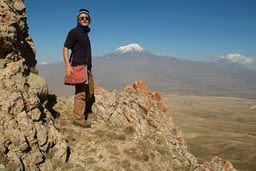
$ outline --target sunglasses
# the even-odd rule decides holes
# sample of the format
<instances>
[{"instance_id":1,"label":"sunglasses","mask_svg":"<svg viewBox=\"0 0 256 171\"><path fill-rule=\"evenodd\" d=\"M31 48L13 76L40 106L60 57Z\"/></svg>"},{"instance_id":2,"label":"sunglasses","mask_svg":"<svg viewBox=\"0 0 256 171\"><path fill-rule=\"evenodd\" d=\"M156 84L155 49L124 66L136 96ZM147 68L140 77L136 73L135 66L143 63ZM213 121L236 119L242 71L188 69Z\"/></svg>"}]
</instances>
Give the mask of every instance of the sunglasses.
<instances>
[{"instance_id":1,"label":"sunglasses","mask_svg":"<svg viewBox=\"0 0 256 171\"><path fill-rule=\"evenodd\" d=\"M80 17L79 19L80 21L83 20L89 20L89 17Z\"/></svg>"}]
</instances>

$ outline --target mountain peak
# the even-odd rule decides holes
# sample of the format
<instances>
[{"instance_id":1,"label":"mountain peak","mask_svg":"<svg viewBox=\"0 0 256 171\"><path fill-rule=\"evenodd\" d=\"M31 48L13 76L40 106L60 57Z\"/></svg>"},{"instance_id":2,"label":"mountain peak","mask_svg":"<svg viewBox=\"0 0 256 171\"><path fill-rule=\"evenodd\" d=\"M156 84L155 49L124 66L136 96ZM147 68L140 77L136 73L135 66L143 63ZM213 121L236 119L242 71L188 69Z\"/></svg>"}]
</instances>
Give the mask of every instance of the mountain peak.
<instances>
[{"instance_id":1,"label":"mountain peak","mask_svg":"<svg viewBox=\"0 0 256 171\"><path fill-rule=\"evenodd\" d=\"M120 53L135 52L143 52L144 50L139 44L133 43L131 44L129 44L125 46L121 46L115 50L115 53Z\"/></svg>"}]
</instances>

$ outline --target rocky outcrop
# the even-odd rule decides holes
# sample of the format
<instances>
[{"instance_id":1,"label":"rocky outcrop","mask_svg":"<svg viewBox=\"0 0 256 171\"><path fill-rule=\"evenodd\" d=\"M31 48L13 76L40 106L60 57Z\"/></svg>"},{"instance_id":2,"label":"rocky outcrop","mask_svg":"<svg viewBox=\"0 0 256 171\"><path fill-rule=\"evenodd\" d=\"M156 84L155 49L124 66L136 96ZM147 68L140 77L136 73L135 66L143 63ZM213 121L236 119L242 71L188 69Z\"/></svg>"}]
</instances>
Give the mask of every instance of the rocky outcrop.
<instances>
[{"instance_id":1,"label":"rocky outcrop","mask_svg":"<svg viewBox=\"0 0 256 171\"><path fill-rule=\"evenodd\" d=\"M0 59L0 146L0 164L1 168L8 168L11 170L37 170L44 167L45 163L52 160L61 164L66 162L68 149L66 141L56 128L54 124L54 119L51 113L44 107L43 103L46 99L47 93L47 86L43 78L37 75L35 53L33 42L28 33L28 28L26 22L25 6L22 0L0 0Z\"/></svg>"},{"instance_id":2,"label":"rocky outcrop","mask_svg":"<svg viewBox=\"0 0 256 171\"><path fill-rule=\"evenodd\" d=\"M71 152L70 157L66 164L62 166L62 170L135 170L142 171L147 170L178 171L189 171L193 170L198 171L210 170L215 171L219 170L226 171L235 171L231 163L216 157L210 162L199 164L194 155L189 152L186 142L182 133L176 126L173 121L171 116L171 112L167 110L162 100L161 93L154 91L150 91L142 81L136 81L133 86L128 86L119 94L115 91L109 91L96 86L95 93L96 100L92 108L92 112L89 116L89 120L92 124L92 128L86 130L71 125L72 121L72 114L73 98L61 98L57 99L54 109L60 113L60 117L56 121L58 126L63 132L69 141Z\"/></svg>"},{"instance_id":3,"label":"rocky outcrop","mask_svg":"<svg viewBox=\"0 0 256 171\"><path fill-rule=\"evenodd\" d=\"M1 7L0 8L1 13L0 14L0 24L1 22L0 28L1 32L0 37L0 45L1 49L0 53L1 65L11 62L22 60L22 62L26 64L27 69L36 73L38 71L35 69L36 63L35 55L36 51L32 40L28 33L28 27L26 22L26 18L25 7L23 0L1 0L0 3ZM6 61L2 61L3 58Z\"/></svg>"},{"instance_id":4,"label":"rocky outcrop","mask_svg":"<svg viewBox=\"0 0 256 171\"><path fill-rule=\"evenodd\" d=\"M210 162L206 162L202 164L201 164L193 171L219 171L217 170L226 171L234 171L236 170L230 162L222 159L216 156L214 156Z\"/></svg>"},{"instance_id":5,"label":"rocky outcrop","mask_svg":"<svg viewBox=\"0 0 256 171\"><path fill-rule=\"evenodd\" d=\"M96 86L95 93L95 102L92 108L92 112L89 116L89 120L92 124L92 129L85 129L78 127L72 125L72 118L73 98L61 98L57 99L56 104L53 109L61 115L55 120L57 125L69 141L70 149L70 156L68 162L61 167L62 170L136 170L140 171L149 170L161 170L165 171L188 170L192 170L197 167L197 159L187 150L187 146L181 131L177 128L173 122L170 114L163 103L160 92L151 92L142 81L138 81L132 86L127 86L124 91L118 94L114 91L108 91Z\"/></svg>"},{"instance_id":6,"label":"rocky outcrop","mask_svg":"<svg viewBox=\"0 0 256 171\"><path fill-rule=\"evenodd\" d=\"M196 167L197 163L196 159L187 149L187 145L181 132L173 122L170 114L163 103L160 92L151 92L142 81L138 81L132 86L127 86L124 91L117 95L113 92L109 92L100 88L97 89L96 94L96 102L93 107L93 112L95 113L98 120L103 120L118 128L122 129L131 126L136 130L137 136L137 141L147 140L149 146L156 147L151 149L157 153L166 153L170 156L169 161L161 165L170 166L169 170L190 170ZM164 167L160 170L168 170L168 169Z\"/></svg>"}]
</instances>

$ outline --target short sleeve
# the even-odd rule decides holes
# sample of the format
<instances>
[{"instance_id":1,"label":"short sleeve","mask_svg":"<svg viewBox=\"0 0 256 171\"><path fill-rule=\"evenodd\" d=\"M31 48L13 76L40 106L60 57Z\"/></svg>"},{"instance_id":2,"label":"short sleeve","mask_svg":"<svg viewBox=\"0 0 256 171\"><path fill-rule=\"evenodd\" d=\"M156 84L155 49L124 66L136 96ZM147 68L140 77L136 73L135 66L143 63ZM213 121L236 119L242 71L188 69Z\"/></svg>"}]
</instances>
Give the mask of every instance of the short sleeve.
<instances>
[{"instance_id":1,"label":"short sleeve","mask_svg":"<svg viewBox=\"0 0 256 171\"><path fill-rule=\"evenodd\" d=\"M69 49L72 49L74 45L76 36L75 37L76 33L75 35L75 30L73 29L71 30L70 30L65 41L64 46L65 47Z\"/></svg>"}]
</instances>

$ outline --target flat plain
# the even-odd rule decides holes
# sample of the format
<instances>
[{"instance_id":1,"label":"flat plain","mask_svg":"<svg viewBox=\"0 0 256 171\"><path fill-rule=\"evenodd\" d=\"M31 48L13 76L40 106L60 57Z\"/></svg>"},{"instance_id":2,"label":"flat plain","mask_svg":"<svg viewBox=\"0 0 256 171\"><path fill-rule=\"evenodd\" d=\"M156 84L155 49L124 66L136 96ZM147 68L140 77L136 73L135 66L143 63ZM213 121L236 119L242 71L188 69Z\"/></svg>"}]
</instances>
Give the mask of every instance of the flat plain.
<instances>
[{"instance_id":1,"label":"flat plain","mask_svg":"<svg viewBox=\"0 0 256 171\"><path fill-rule=\"evenodd\" d=\"M213 156L218 156L231 162L235 168L241 171L256 171L256 99L229 97L211 96L185 95L173 94L171 95L164 95L163 99L166 106L171 113L175 124L182 130L188 145L189 150L197 157L200 163L210 161Z\"/></svg>"}]
</instances>

